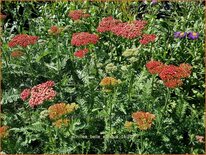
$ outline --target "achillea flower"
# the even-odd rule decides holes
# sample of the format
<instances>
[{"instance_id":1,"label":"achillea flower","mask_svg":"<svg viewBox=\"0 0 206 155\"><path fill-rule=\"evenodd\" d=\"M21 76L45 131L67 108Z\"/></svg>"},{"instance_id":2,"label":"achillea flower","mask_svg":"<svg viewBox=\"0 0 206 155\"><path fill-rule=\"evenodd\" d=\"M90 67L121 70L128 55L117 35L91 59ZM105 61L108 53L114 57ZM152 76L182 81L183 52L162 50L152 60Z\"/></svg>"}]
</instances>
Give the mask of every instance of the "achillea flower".
<instances>
[{"instance_id":1,"label":"achillea flower","mask_svg":"<svg viewBox=\"0 0 206 155\"><path fill-rule=\"evenodd\" d=\"M111 31L111 29L119 23L121 23L121 21L113 18L112 16L108 16L110 17L103 18L101 22L100 22L98 27L97 30L97 31L103 33L101 32L106 32Z\"/></svg>"},{"instance_id":2,"label":"achillea flower","mask_svg":"<svg viewBox=\"0 0 206 155\"><path fill-rule=\"evenodd\" d=\"M129 130L131 130L133 125L133 122L126 121L124 125L125 128Z\"/></svg>"},{"instance_id":3,"label":"achillea flower","mask_svg":"<svg viewBox=\"0 0 206 155\"><path fill-rule=\"evenodd\" d=\"M51 27L48 31L49 34L53 35L57 35L61 33L62 32L62 28L56 27L58 26L51 26Z\"/></svg>"},{"instance_id":4,"label":"achillea flower","mask_svg":"<svg viewBox=\"0 0 206 155\"><path fill-rule=\"evenodd\" d=\"M116 66L112 63L110 63L106 65L105 69L107 73L113 72L117 70L117 66Z\"/></svg>"},{"instance_id":5,"label":"achillea flower","mask_svg":"<svg viewBox=\"0 0 206 155\"><path fill-rule=\"evenodd\" d=\"M44 101L51 100L56 96L56 92L55 92L52 87L56 84L52 81L48 81L46 82L41 84L37 84L39 85L33 87L30 92L31 96L30 94L29 105L32 107L42 104ZM22 92L21 95L22 100L24 101L28 98L29 90L26 90Z\"/></svg>"},{"instance_id":6,"label":"achillea flower","mask_svg":"<svg viewBox=\"0 0 206 155\"><path fill-rule=\"evenodd\" d=\"M141 45L142 44L145 45L151 42L154 42L156 38L156 35L154 34L145 34L141 37L143 38L139 41Z\"/></svg>"},{"instance_id":7,"label":"achillea flower","mask_svg":"<svg viewBox=\"0 0 206 155\"><path fill-rule=\"evenodd\" d=\"M83 18L87 18L90 17L90 14L84 13L83 10L72 10L74 11L70 11L68 15L72 20L79 20Z\"/></svg>"},{"instance_id":8,"label":"achillea flower","mask_svg":"<svg viewBox=\"0 0 206 155\"><path fill-rule=\"evenodd\" d=\"M113 27L111 30L115 35L123 37L129 39L133 39L137 37L141 36L142 32L142 31L144 28L147 22L146 21L142 21L138 20L140 21L136 20L138 21L134 21L130 23L120 23Z\"/></svg>"},{"instance_id":9,"label":"achillea flower","mask_svg":"<svg viewBox=\"0 0 206 155\"><path fill-rule=\"evenodd\" d=\"M164 81L163 81L165 86L169 88L175 88L182 85L183 83L181 79L175 78L177 79L172 79Z\"/></svg>"},{"instance_id":10,"label":"achillea flower","mask_svg":"<svg viewBox=\"0 0 206 155\"><path fill-rule=\"evenodd\" d=\"M132 117L137 124L137 127L141 130L146 130L150 128L151 128L152 122L155 118L155 115L148 112L144 112L140 111L141 112L136 112L132 114Z\"/></svg>"},{"instance_id":11,"label":"achillea flower","mask_svg":"<svg viewBox=\"0 0 206 155\"><path fill-rule=\"evenodd\" d=\"M38 39L38 37L36 36L32 36L25 34L20 34L16 35L16 36L12 38L12 39L8 44L10 48L11 46L11 48L16 46L18 45L23 47L27 47L28 45L32 45L36 43Z\"/></svg>"},{"instance_id":12,"label":"achillea flower","mask_svg":"<svg viewBox=\"0 0 206 155\"><path fill-rule=\"evenodd\" d=\"M58 119L64 115L68 114L72 112L78 108L78 105L75 103L68 104L62 103L58 103L53 105L52 105L48 108L48 112L49 118L53 120Z\"/></svg>"},{"instance_id":13,"label":"achillea flower","mask_svg":"<svg viewBox=\"0 0 206 155\"><path fill-rule=\"evenodd\" d=\"M188 38L194 40L199 38L199 33L195 32L189 32L188 34Z\"/></svg>"},{"instance_id":14,"label":"achillea flower","mask_svg":"<svg viewBox=\"0 0 206 155\"><path fill-rule=\"evenodd\" d=\"M153 60L152 60L148 62L147 61L146 67L151 74L159 74L162 70L164 66L165 65L161 62Z\"/></svg>"},{"instance_id":15,"label":"achillea flower","mask_svg":"<svg viewBox=\"0 0 206 155\"><path fill-rule=\"evenodd\" d=\"M6 19L6 15L5 15L1 13L0 14L0 20L2 20Z\"/></svg>"},{"instance_id":16,"label":"achillea flower","mask_svg":"<svg viewBox=\"0 0 206 155\"><path fill-rule=\"evenodd\" d=\"M106 77L102 79L100 83L100 86L104 86L102 87L107 86L115 86L119 84L119 81L116 79L112 77Z\"/></svg>"},{"instance_id":17,"label":"achillea flower","mask_svg":"<svg viewBox=\"0 0 206 155\"><path fill-rule=\"evenodd\" d=\"M74 56L81 58L82 58L88 53L88 49L82 49L84 50L79 50L74 53Z\"/></svg>"},{"instance_id":18,"label":"achillea flower","mask_svg":"<svg viewBox=\"0 0 206 155\"><path fill-rule=\"evenodd\" d=\"M99 36L95 34L91 34L87 32L82 32L78 33L74 33L72 36L71 44L77 46L82 46L90 44L96 44L98 42L99 38Z\"/></svg>"},{"instance_id":19,"label":"achillea flower","mask_svg":"<svg viewBox=\"0 0 206 155\"><path fill-rule=\"evenodd\" d=\"M122 54L122 56L127 57L134 56L138 55L138 50L134 48L132 49L126 49Z\"/></svg>"},{"instance_id":20,"label":"achillea flower","mask_svg":"<svg viewBox=\"0 0 206 155\"><path fill-rule=\"evenodd\" d=\"M183 64L179 64L181 65L179 66L182 71L181 76L181 78L186 78L190 76L192 67L191 65L185 63L181 63Z\"/></svg>"},{"instance_id":21,"label":"achillea flower","mask_svg":"<svg viewBox=\"0 0 206 155\"><path fill-rule=\"evenodd\" d=\"M11 53L11 57L16 57L14 58L19 57L20 57L24 55L24 53L22 51L16 50Z\"/></svg>"},{"instance_id":22,"label":"achillea flower","mask_svg":"<svg viewBox=\"0 0 206 155\"><path fill-rule=\"evenodd\" d=\"M1 126L0 129L0 138L4 138L8 136L8 126Z\"/></svg>"},{"instance_id":23,"label":"achillea flower","mask_svg":"<svg viewBox=\"0 0 206 155\"><path fill-rule=\"evenodd\" d=\"M54 126L58 128L64 127L68 126L68 124L70 120L68 119L60 119L54 122L53 123Z\"/></svg>"},{"instance_id":24,"label":"achillea flower","mask_svg":"<svg viewBox=\"0 0 206 155\"><path fill-rule=\"evenodd\" d=\"M175 38L185 38L187 35L187 33L185 32L175 32L174 35Z\"/></svg>"},{"instance_id":25,"label":"achillea flower","mask_svg":"<svg viewBox=\"0 0 206 155\"><path fill-rule=\"evenodd\" d=\"M159 75L162 80L165 81L176 79L178 79L182 77L182 71L178 66L170 65L165 65L162 71Z\"/></svg>"},{"instance_id":26,"label":"achillea flower","mask_svg":"<svg viewBox=\"0 0 206 155\"><path fill-rule=\"evenodd\" d=\"M200 143L204 143L204 139L203 141L204 137L205 136L201 136L197 135L196 138L196 140Z\"/></svg>"},{"instance_id":27,"label":"achillea flower","mask_svg":"<svg viewBox=\"0 0 206 155\"><path fill-rule=\"evenodd\" d=\"M44 119L47 118L48 114L49 114L48 111L49 110L44 110L40 112L40 119Z\"/></svg>"},{"instance_id":28,"label":"achillea flower","mask_svg":"<svg viewBox=\"0 0 206 155\"><path fill-rule=\"evenodd\" d=\"M31 90L29 89L24 89L20 96L22 97L20 98L24 101L29 98L30 94L31 94Z\"/></svg>"}]
</instances>

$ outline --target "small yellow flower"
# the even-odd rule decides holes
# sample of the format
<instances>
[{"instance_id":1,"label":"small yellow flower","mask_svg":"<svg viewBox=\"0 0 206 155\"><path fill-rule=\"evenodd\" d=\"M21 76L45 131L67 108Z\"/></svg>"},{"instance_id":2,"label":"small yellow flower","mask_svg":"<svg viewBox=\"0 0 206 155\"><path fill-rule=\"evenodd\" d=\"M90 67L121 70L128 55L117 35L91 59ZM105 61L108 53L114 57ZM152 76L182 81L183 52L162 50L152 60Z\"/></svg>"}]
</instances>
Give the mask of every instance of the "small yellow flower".
<instances>
[{"instance_id":1,"label":"small yellow flower","mask_svg":"<svg viewBox=\"0 0 206 155\"><path fill-rule=\"evenodd\" d=\"M129 130L133 129L132 128L133 122L127 121L126 121L124 125L125 128Z\"/></svg>"},{"instance_id":2,"label":"small yellow flower","mask_svg":"<svg viewBox=\"0 0 206 155\"><path fill-rule=\"evenodd\" d=\"M112 63L110 63L106 65L105 69L107 73L116 71L117 70L117 66L116 66Z\"/></svg>"},{"instance_id":3,"label":"small yellow flower","mask_svg":"<svg viewBox=\"0 0 206 155\"><path fill-rule=\"evenodd\" d=\"M133 48L134 49L128 49L123 52L122 55L125 57L135 56L139 54L138 53L137 49Z\"/></svg>"},{"instance_id":4,"label":"small yellow flower","mask_svg":"<svg viewBox=\"0 0 206 155\"><path fill-rule=\"evenodd\" d=\"M119 84L119 81L116 79L112 77L106 77L102 79L100 83L100 86L104 86L102 87L109 86L115 86Z\"/></svg>"}]
</instances>

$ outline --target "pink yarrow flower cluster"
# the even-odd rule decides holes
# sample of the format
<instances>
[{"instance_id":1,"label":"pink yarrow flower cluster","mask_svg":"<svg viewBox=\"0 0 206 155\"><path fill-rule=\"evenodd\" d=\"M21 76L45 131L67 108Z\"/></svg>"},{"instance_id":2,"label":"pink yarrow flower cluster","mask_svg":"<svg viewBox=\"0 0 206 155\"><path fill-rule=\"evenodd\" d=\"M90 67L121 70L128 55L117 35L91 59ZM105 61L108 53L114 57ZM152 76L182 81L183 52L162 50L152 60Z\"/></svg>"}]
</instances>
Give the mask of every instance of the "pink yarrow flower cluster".
<instances>
[{"instance_id":1,"label":"pink yarrow flower cluster","mask_svg":"<svg viewBox=\"0 0 206 155\"><path fill-rule=\"evenodd\" d=\"M42 104L44 101L51 100L56 96L56 91L54 91L52 87L55 85L54 81L47 81L47 82L40 84L39 84L35 86L31 89L27 89L23 90L23 92L21 94L21 99L24 101L30 97L29 101L29 105L33 108L35 106Z\"/></svg>"},{"instance_id":2,"label":"pink yarrow flower cluster","mask_svg":"<svg viewBox=\"0 0 206 155\"><path fill-rule=\"evenodd\" d=\"M91 34L87 32L82 32L78 33L74 33L72 37L71 44L77 46L84 46L90 44L96 44L98 42L99 38L99 36L95 34Z\"/></svg>"},{"instance_id":3,"label":"pink yarrow flower cluster","mask_svg":"<svg viewBox=\"0 0 206 155\"><path fill-rule=\"evenodd\" d=\"M79 19L90 17L90 14L84 13L83 10L73 10L69 12L68 16L73 20L81 20Z\"/></svg>"},{"instance_id":4,"label":"pink yarrow flower cluster","mask_svg":"<svg viewBox=\"0 0 206 155\"><path fill-rule=\"evenodd\" d=\"M146 21L138 20L137 20L130 22L123 22L119 20L115 19L114 18L110 16L110 17L103 18L99 25L97 29L98 32L106 32L110 31L116 35L125 38L129 39L133 39L137 37L141 36L142 32L142 31L147 23Z\"/></svg>"}]
</instances>

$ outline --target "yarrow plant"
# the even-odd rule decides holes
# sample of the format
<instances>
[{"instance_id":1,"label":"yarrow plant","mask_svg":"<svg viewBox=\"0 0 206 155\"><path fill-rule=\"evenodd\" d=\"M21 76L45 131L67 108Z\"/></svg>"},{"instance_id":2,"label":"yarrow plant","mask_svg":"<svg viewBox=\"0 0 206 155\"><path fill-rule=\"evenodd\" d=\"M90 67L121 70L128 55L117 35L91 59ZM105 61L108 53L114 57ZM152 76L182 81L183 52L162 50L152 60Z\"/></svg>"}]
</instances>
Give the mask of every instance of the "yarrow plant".
<instances>
[{"instance_id":1,"label":"yarrow plant","mask_svg":"<svg viewBox=\"0 0 206 155\"><path fill-rule=\"evenodd\" d=\"M82 58L88 53L88 49L81 49L83 50L79 50L74 53L74 57L75 56L79 58Z\"/></svg>"},{"instance_id":2,"label":"yarrow plant","mask_svg":"<svg viewBox=\"0 0 206 155\"><path fill-rule=\"evenodd\" d=\"M68 15L72 20L79 20L83 18L87 18L90 17L90 14L86 13L85 14L83 10L72 10L74 11L70 11Z\"/></svg>"}]
</instances>

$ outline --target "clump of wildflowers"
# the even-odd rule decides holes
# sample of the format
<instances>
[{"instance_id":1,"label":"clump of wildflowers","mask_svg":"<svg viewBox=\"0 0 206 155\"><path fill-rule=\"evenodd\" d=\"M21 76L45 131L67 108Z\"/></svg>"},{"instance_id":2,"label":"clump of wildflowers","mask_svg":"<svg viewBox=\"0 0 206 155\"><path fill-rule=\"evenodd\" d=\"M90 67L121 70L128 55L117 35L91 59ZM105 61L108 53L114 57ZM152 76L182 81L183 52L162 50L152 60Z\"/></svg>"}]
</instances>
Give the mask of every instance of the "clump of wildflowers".
<instances>
[{"instance_id":1,"label":"clump of wildflowers","mask_svg":"<svg viewBox=\"0 0 206 155\"><path fill-rule=\"evenodd\" d=\"M179 66L171 65L166 65L161 62L152 60L153 61L149 61L146 65L146 67L151 74L158 74L159 76L163 81L165 86L169 87L170 88L175 88L182 85L183 83L181 79L184 78L186 78L190 76L192 67L191 65L184 63L180 64Z\"/></svg>"},{"instance_id":2,"label":"clump of wildflowers","mask_svg":"<svg viewBox=\"0 0 206 155\"><path fill-rule=\"evenodd\" d=\"M126 121L124 125L125 128L129 130L131 130L134 123L129 121Z\"/></svg>"},{"instance_id":3,"label":"clump of wildflowers","mask_svg":"<svg viewBox=\"0 0 206 155\"><path fill-rule=\"evenodd\" d=\"M100 86L102 86L104 91L107 92L111 92L113 88L119 84L120 84L120 80L118 80L112 77L106 77L102 79L100 83Z\"/></svg>"},{"instance_id":4,"label":"clump of wildflowers","mask_svg":"<svg viewBox=\"0 0 206 155\"><path fill-rule=\"evenodd\" d=\"M141 112L136 112L132 114L132 118L134 119L134 122L136 122L137 126L140 130L146 130L150 128L151 128L152 123L155 118L155 115L148 112L144 112L140 111Z\"/></svg>"},{"instance_id":5,"label":"clump of wildflowers","mask_svg":"<svg viewBox=\"0 0 206 155\"><path fill-rule=\"evenodd\" d=\"M68 15L72 20L79 20L83 18L87 18L90 17L90 14L86 13L85 14L83 10L72 10L74 11L70 11Z\"/></svg>"},{"instance_id":6,"label":"clump of wildflowers","mask_svg":"<svg viewBox=\"0 0 206 155\"><path fill-rule=\"evenodd\" d=\"M32 45L36 43L38 39L38 38L37 36L33 36L25 34L20 34L16 35L16 36L12 38L12 39L8 44L10 48L11 46L11 48L19 45L19 46L23 47L27 47L28 45Z\"/></svg>"},{"instance_id":7,"label":"clump of wildflowers","mask_svg":"<svg viewBox=\"0 0 206 155\"><path fill-rule=\"evenodd\" d=\"M52 87L55 85L54 81L47 81L47 82L40 84L39 83L36 87L35 85L30 91L30 89L26 89L21 93L21 97L24 102L30 95L29 104L32 107L42 104L44 101L51 100L56 96L56 92L54 91Z\"/></svg>"},{"instance_id":8,"label":"clump of wildflowers","mask_svg":"<svg viewBox=\"0 0 206 155\"><path fill-rule=\"evenodd\" d=\"M79 50L74 53L74 57L75 56L79 58L82 58L88 53L88 49L81 49L83 50Z\"/></svg>"},{"instance_id":9,"label":"clump of wildflowers","mask_svg":"<svg viewBox=\"0 0 206 155\"><path fill-rule=\"evenodd\" d=\"M68 126L70 120L68 119L61 119L57 120L54 122L53 123L54 126L58 128L60 128L64 126L64 127Z\"/></svg>"},{"instance_id":10,"label":"clump of wildflowers","mask_svg":"<svg viewBox=\"0 0 206 155\"><path fill-rule=\"evenodd\" d=\"M156 35L154 34L145 34L141 37L143 38L139 41L141 45L142 44L145 45L151 42L154 42L156 38Z\"/></svg>"},{"instance_id":11,"label":"clump of wildflowers","mask_svg":"<svg viewBox=\"0 0 206 155\"><path fill-rule=\"evenodd\" d=\"M82 46L90 44L96 44L99 40L99 36L95 34L91 34L87 32L81 32L79 33L74 33L72 36L71 44L77 46Z\"/></svg>"},{"instance_id":12,"label":"clump of wildflowers","mask_svg":"<svg viewBox=\"0 0 206 155\"><path fill-rule=\"evenodd\" d=\"M105 69L107 73L113 72L117 70L117 66L116 66L112 63L110 63L106 65Z\"/></svg>"}]
</instances>

